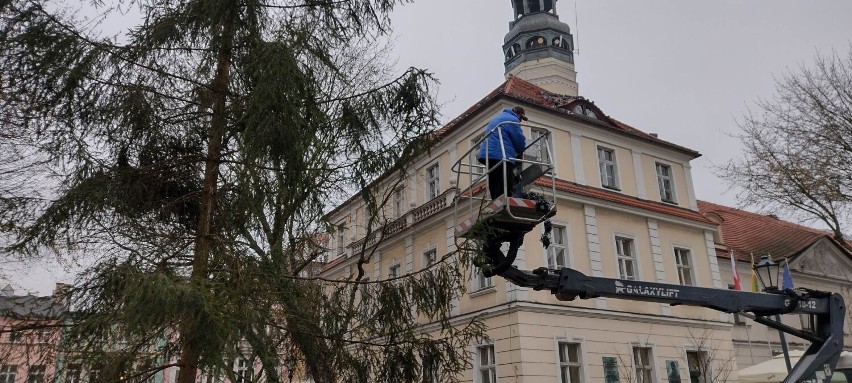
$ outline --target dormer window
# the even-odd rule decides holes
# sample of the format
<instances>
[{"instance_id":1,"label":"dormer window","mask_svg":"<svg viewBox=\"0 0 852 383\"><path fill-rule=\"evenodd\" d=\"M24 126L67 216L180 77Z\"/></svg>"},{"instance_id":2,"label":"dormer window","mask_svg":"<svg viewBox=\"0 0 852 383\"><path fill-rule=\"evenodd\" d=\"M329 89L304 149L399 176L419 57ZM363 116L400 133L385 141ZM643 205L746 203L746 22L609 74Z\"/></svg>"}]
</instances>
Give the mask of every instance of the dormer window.
<instances>
[{"instance_id":1,"label":"dormer window","mask_svg":"<svg viewBox=\"0 0 852 383\"><path fill-rule=\"evenodd\" d=\"M574 107L572 111L576 114L585 116L592 119L598 119L598 117L595 112L595 111L585 105L581 104L579 104Z\"/></svg>"},{"instance_id":2,"label":"dormer window","mask_svg":"<svg viewBox=\"0 0 852 383\"><path fill-rule=\"evenodd\" d=\"M527 40L526 44L526 48L529 49L533 49L537 48L544 47L547 45L547 41L544 37L538 36L531 38Z\"/></svg>"}]
</instances>

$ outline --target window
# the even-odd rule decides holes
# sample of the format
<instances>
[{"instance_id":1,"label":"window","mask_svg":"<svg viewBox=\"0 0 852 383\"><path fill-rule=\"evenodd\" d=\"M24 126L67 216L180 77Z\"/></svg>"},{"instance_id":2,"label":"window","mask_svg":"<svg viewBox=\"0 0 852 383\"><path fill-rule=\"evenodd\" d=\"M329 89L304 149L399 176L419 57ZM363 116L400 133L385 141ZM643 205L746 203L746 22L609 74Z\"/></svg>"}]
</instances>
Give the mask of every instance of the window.
<instances>
[{"instance_id":1,"label":"window","mask_svg":"<svg viewBox=\"0 0 852 383\"><path fill-rule=\"evenodd\" d=\"M558 344L559 350L559 363L561 383L582 383L582 365L580 359L580 344L576 343L561 342Z\"/></svg>"},{"instance_id":2,"label":"window","mask_svg":"<svg viewBox=\"0 0 852 383\"><path fill-rule=\"evenodd\" d=\"M479 268L475 268L476 278L476 290L480 290L487 289L493 287L493 281L492 277L485 277L481 269Z\"/></svg>"},{"instance_id":3,"label":"window","mask_svg":"<svg viewBox=\"0 0 852 383\"><path fill-rule=\"evenodd\" d=\"M475 149L477 141L480 139L476 138L471 140L470 145L472 149L469 154L470 170L475 180L479 175L485 174L485 170L484 165L480 164L478 161L479 150Z\"/></svg>"},{"instance_id":4,"label":"window","mask_svg":"<svg viewBox=\"0 0 852 383\"><path fill-rule=\"evenodd\" d=\"M50 338L50 330L48 329L38 329L36 330L35 331L35 342L38 343L48 343L48 342Z\"/></svg>"},{"instance_id":5,"label":"window","mask_svg":"<svg viewBox=\"0 0 852 383\"><path fill-rule=\"evenodd\" d=\"M546 137L537 142L531 147L527 151L534 161L545 163L550 163L551 161L550 154L553 153L551 137ZM531 131L531 136L530 143L548 134L547 130L533 128Z\"/></svg>"},{"instance_id":6,"label":"window","mask_svg":"<svg viewBox=\"0 0 852 383\"><path fill-rule=\"evenodd\" d=\"M21 343L23 339L23 333L20 331L17 331L13 330L9 332L9 342L12 343Z\"/></svg>"},{"instance_id":7,"label":"window","mask_svg":"<svg viewBox=\"0 0 852 383\"><path fill-rule=\"evenodd\" d=\"M547 45L547 41L544 37L538 36L528 39L525 45L527 49L533 49L541 47L545 47Z\"/></svg>"},{"instance_id":8,"label":"window","mask_svg":"<svg viewBox=\"0 0 852 383\"><path fill-rule=\"evenodd\" d=\"M94 364L89 370L89 374L88 375L89 379L88 382L90 383L94 383L98 382L102 368L102 365L98 364ZM176 376L175 374L176 379L179 374L180 370L176 368Z\"/></svg>"},{"instance_id":9,"label":"window","mask_svg":"<svg viewBox=\"0 0 852 383\"><path fill-rule=\"evenodd\" d=\"M651 349L647 347L633 347L634 365L636 376L636 383L653 383L653 366L651 354Z\"/></svg>"},{"instance_id":10,"label":"window","mask_svg":"<svg viewBox=\"0 0 852 383\"><path fill-rule=\"evenodd\" d=\"M668 383L681 383L680 370L679 372L678 362L673 360L667 360L666 363L667 375L668 379Z\"/></svg>"},{"instance_id":11,"label":"window","mask_svg":"<svg viewBox=\"0 0 852 383\"><path fill-rule=\"evenodd\" d=\"M602 187L614 189L618 189L616 163L614 150L602 147L597 147L598 154L601 182Z\"/></svg>"},{"instance_id":12,"label":"window","mask_svg":"<svg viewBox=\"0 0 852 383\"><path fill-rule=\"evenodd\" d=\"M708 383L712 381L709 377L709 366L707 353L703 351L686 351L687 361L691 383Z\"/></svg>"},{"instance_id":13,"label":"window","mask_svg":"<svg viewBox=\"0 0 852 383\"><path fill-rule=\"evenodd\" d=\"M244 358L240 358L237 362L237 367L235 373L237 379L235 383L251 383L253 380L253 367L248 359Z\"/></svg>"},{"instance_id":14,"label":"window","mask_svg":"<svg viewBox=\"0 0 852 383\"><path fill-rule=\"evenodd\" d=\"M69 364L66 368L64 374L64 378L63 383L80 383L81 373L81 369L82 369L80 364Z\"/></svg>"},{"instance_id":15,"label":"window","mask_svg":"<svg viewBox=\"0 0 852 383\"><path fill-rule=\"evenodd\" d=\"M341 225L337 234L337 256L339 257L344 255L346 249L345 248L344 239L345 241L345 227Z\"/></svg>"},{"instance_id":16,"label":"window","mask_svg":"<svg viewBox=\"0 0 852 383\"><path fill-rule=\"evenodd\" d=\"M617 259L619 268L620 278L628 280L636 280L636 273L635 268L636 258L633 247L633 240L628 238L616 237L615 243L616 241Z\"/></svg>"},{"instance_id":17,"label":"window","mask_svg":"<svg viewBox=\"0 0 852 383\"><path fill-rule=\"evenodd\" d=\"M423 383L441 383L440 368L440 364L438 358L429 358L423 360Z\"/></svg>"},{"instance_id":18,"label":"window","mask_svg":"<svg viewBox=\"0 0 852 383\"><path fill-rule=\"evenodd\" d=\"M432 249L425 251L423 254L423 264L424 268L428 268L429 266L434 265L437 261L437 253L436 249Z\"/></svg>"},{"instance_id":19,"label":"window","mask_svg":"<svg viewBox=\"0 0 852 383\"><path fill-rule=\"evenodd\" d=\"M46 367L43 365L32 365L29 369L27 380L27 383L44 383L45 379L45 371Z\"/></svg>"},{"instance_id":20,"label":"window","mask_svg":"<svg viewBox=\"0 0 852 383\"><path fill-rule=\"evenodd\" d=\"M618 369L617 358L613 357L602 357L602 364L604 372L604 383L619 383L620 378L619 376Z\"/></svg>"},{"instance_id":21,"label":"window","mask_svg":"<svg viewBox=\"0 0 852 383\"><path fill-rule=\"evenodd\" d=\"M566 247L567 240L566 235L567 229L563 226L554 225L551 234L552 241L547 250L547 262L548 268L555 269L568 267L568 251Z\"/></svg>"},{"instance_id":22,"label":"window","mask_svg":"<svg viewBox=\"0 0 852 383\"><path fill-rule=\"evenodd\" d=\"M2 365L0 368L0 383L15 383L16 374L17 372L17 365Z\"/></svg>"},{"instance_id":23,"label":"window","mask_svg":"<svg viewBox=\"0 0 852 383\"><path fill-rule=\"evenodd\" d=\"M400 264L394 264L389 267L388 278L396 278L400 276Z\"/></svg>"},{"instance_id":24,"label":"window","mask_svg":"<svg viewBox=\"0 0 852 383\"><path fill-rule=\"evenodd\" d=\"M674 253L680 284L690 286L694 285L693 280L690 252L688 249L678 248L674 248Z\"/></svg>"},{"instance_id":25,"label":"window","mask_svg":"<svg viewBox=\"0 0 852 383\"><path fill-rule=\"evenodd\" d=\"M582 104L577 104L573 109L573 113L580 115L585 116L592 119L597 119L597 116L594 110Z\"/></svg>"},{"instance_id":26,"label":"window","mask_svg":"<svg viewBox=\"0 0 852 383\"><path fill-rule=\"evenodd\" d=\"M405 192L404 188L399 188L395 190L393 197L394 214L394 218L401 218L405 212Z\"/></svg>"},{"instance_id":27,"label":"window","mask_svg":"<svg viewBox=\"0 0 852 383\"><path fill-rule=\"evenodd\" d=\"M670 165L656 163L656 171L661 201L672 203L675 202L673 182L672 179L672 170Z\"/></svg>"},{"instance_id":28,"label":"window","mask_svg":"<svg viewBox=\"0 0 852 383\"><path fill-rule=\"evenodd\" d=\"M435 164L427 169L426 182L427 200L431 200L435 198L439 195L439 165Z\"/></svg>"},{"instance_id":29,"label":"window","mask_svg":"<svg viewBox=\"0 0 852 383\"><path fill-rule=\"evenodd\" d=\"M483 346L477 347L478 371L478 383L496 383L496 363L495 358L494 345L485 345Z\"/></svg>"},{"instance_id":30,"label":"window","mask_svg":"<svg viewBox=\"0 0 852 383\"><path fill-rule=\"evenodd\" d=\"M552 46L564 50L570 50L569 41L569 39L565 38L561 35L552 39Z\"/></svg>"}]
</instances>

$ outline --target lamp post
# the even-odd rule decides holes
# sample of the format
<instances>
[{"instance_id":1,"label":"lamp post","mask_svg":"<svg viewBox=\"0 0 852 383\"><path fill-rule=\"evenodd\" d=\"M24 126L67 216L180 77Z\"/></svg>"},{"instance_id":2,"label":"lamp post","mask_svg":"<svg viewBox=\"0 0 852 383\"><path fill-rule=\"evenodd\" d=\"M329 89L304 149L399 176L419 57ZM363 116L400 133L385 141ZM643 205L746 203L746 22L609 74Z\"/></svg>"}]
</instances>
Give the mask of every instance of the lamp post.
<instances>
[{"instance_id":1,"label":"lamp post","mask_svg":"<svg viewBox=\"0 0 852 383\"><path fill-rule=\"evenodd\" d=\"M780 265L773 261L771 259L769 255L763 255L760 259L757 265L753 266L762 286L764 292L773 293L781 293L778 288L779 282L779 275ZM790 360L787 342L784 333L779 330L780 340L788 373L792 370L792 365ZM775 315L775 319L777 322L781 322L780 315Z\"/></svg>"},{"instance_id":2,"label":"lamp post","mask_svg":"<svg viewBox=\"0 0 852 383\"><path fill-rule=\"evenodd\" d=\"M778 290L779 275L780 265L773 261L771 259L769 255L765 255L760 258L758 263L754 268L760 282L763 287L763 291L768 292L777 292Z\"/></svg>"}]
</instances>

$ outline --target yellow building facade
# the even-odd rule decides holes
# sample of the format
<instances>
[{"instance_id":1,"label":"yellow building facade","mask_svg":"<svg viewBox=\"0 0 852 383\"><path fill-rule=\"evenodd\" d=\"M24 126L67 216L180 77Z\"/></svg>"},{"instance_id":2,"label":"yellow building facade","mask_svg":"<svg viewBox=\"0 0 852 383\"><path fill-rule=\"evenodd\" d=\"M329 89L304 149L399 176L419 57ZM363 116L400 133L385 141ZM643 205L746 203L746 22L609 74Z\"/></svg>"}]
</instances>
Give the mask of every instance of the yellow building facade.
<instances>
[{"instance_id":1,"label":"yellow building facade","mask_svg":"<svg viewBox=\"0 0 852 383\"><path fill-rule=\"evenodd\" d=\"M323 274L330 277L351 276L364 246L376 244L365 275L371 282L415 273L446 255L452 260L459 242L453 233L462 217L453 206L459 191L470 187L470 177L460 177L451 170L459 161L472 163L471 150L481 138L489 121L503 110L519 105L525 108L530 122L523 130L528 140L548 132L553 157L557 210L550 249L545 250L538 241L543 229L537 228L528 234L514 264L519 269L571 267L587 275L727 289L732 279L730 263L723 270L719 262L726 262L719 221L700 213L691 176L691 162L701 154L612 119L590 101L579 96L573 60L573 43L568 26L558 20L554 1L518 0L512 2L516 16L503 43L507 81L435 133L439 143L401 176L387 176L375 185L387 198L378 221L390 228L380 243L365 238L368 224L367 209L357 195L330 213L329 219L345 229L330 240L331 256ZM466 293L453 306L455 324L468 323L475 315L484 318L490 340L482 344L470 344L472 368L461 379L466 382L583 383L642 382L736 382L738 368L764 361L770 355L744 358L743 335L732 315L701 308L601 298L563 302L544 292L518 287L498 277L486 278L472 267ZM777 336L763 330L749 339L758 340ZM424 323L424 332L436 324ZM541 156L541 150L526 156Z\"/></svg>"}]
</instances>

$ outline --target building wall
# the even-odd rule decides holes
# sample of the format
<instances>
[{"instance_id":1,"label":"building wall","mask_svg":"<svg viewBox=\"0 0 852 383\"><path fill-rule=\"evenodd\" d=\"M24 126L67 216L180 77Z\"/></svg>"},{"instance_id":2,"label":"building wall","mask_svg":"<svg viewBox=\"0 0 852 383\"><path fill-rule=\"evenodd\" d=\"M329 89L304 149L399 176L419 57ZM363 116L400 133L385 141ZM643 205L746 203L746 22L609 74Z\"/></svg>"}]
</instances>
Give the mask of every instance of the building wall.
<instances>
[{"instance_id":1,"label":"building wall","mask_svg":"<svg viewBox=\"0 0 852 383\"><path fill-rule=\"evenodd\" d=\"M690 333L698 331L711 338L731 368L735 368L730 316L705 309L612 299L598 299L561 302L548 293L519 288L498 277L492 279L492 286L480 289L476 270L472 268L467 292L457 303L458 320L463 321L471 315L486 315L489 334L494 343L500 381L553 382L558 373L556 346L559 339L576 339L582 343L585 381L603 382L602 356L617 356L630 362L633 343L652 347L657 381L667 380L665 360L677 360L683 381L688 379L685 352ZM558 194L558 214L553 219L554 224L565 226L569 266L589 275L619 278L614 237L621 236L633 239L639 279L678 284L679 280L674 257L674 246L690 251L692 283L707 287L722 287L712 241L715 225L624 208L604 201L580 199L573 195ZM552 132L556 176L567 181L601 188L597 146L615 149L620 194L660 202L655 163L660 162L671 165L677 206L696 210L689 172L689 158L680 152L638 141L587 122L528 107L527 114L534 124ZM441 192L470 186L472 176L457 176L450 171L456 160L470 165L471 141L481 136L490 118L514 103L499 101L468 121L464 126L448 136L426 156L416 161L404 180L409 214L441 201L446 207L424 221L414 222L408 215L409 228L389 238L377 248L379 256L371 260L370 279L387 278L391 265L400 264L403 274L423 268L423 251L434 248L440 257L455 250L452 231L462 213L456 216L450 195L442 195L440 201L426 201L426 169L439 163ZM546 252L538 242L542 228L528 233L515 265L529 270L547 265ZM353 258L326 271L328 275L347 276ZM339 208L332 216L343 221L354 215L352 205ZM476 367L463 378L476 382ZM348 247L347 254L359 251ZM347 243L361 238L346 238ZM474 352L478 345L469 345Z\"/></svg>"}]
</instances>

